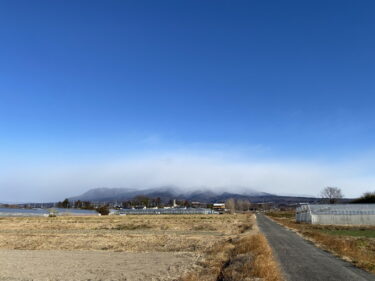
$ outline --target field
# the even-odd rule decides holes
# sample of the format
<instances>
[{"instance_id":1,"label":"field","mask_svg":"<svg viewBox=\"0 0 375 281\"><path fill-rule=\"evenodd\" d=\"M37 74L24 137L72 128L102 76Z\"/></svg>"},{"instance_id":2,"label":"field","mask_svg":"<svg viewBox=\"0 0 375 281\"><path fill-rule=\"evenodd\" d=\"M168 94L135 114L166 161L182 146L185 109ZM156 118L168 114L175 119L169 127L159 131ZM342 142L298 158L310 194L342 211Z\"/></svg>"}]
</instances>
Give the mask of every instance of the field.
<instances>
[{"instance_id":1,"label":"field","mask_svg":"<svg viewBox=\"0 0 375 281\"><path fill-rule=\"evenodd\" d=\"M322 248L331 252L351 262L358 267L362 268L370 272L375 273L375 226L350 226L316 225L301 223L296 223L294 212L274 212L272 213L267 213L267 215L276 221L296 231Z\"/></svg>"},{"instance_id":2,"label":"field","mask_svg":"<svg viewBox=\"0 0 375 281\"><path fill-rule=\"evenodd\" d=\"M227 280L246 280L234 275L234 271L239 272L243 271L249 277L267 277L263 280L279 280L279 275L270 250L263 236L258 234L253 215L237 214L239 215L177 215L131 216L73 217L58 217L0 218L0 280L160 280L219 280L219 275L227 275ZM255 262L260 255L271 265L270 269L261 268L261 263ZM247 269L238 269L238 265L246 265Z\"/></svg>"}]
</instances>

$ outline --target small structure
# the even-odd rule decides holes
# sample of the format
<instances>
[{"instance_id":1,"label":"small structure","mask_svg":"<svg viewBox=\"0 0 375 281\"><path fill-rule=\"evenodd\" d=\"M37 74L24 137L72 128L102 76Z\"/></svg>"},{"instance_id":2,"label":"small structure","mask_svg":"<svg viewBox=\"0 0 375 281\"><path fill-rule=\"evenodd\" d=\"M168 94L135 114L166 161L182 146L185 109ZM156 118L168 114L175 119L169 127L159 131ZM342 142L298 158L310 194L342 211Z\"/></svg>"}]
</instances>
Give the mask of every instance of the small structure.
<instances>
[{"instance_id":1,"label":"small structure","mask_svg":"<svg viewBox=\"0 0 375 281\"><path fill-rule=\"evenodd\" d=\"M375 204L306 204L302 205L296 209L296 222L304 222L313 224L336 225L375 225Z\"/></svg>"},{"instance_id":2,"label":"small structure","mask_svg":"<svg viewBox=\"0 0 375 281\"><path fill-rule=\"evenodd\" d=\"M214 203L212 208L213 210L218 212L220 213L224 213L225 211L225 203Z\"/></svg>"},{"instance_id":3,"label":"small structure","mask_svg":"<svg viewBox=\"0 0 375 281\"><path fill-rule=\"evenodd\" d=\"M193 201L192 203L191 201L191 206L194 208L205 208L207 207L207 203L197 202L199 201Z\"/></svg>"}]
</instances>

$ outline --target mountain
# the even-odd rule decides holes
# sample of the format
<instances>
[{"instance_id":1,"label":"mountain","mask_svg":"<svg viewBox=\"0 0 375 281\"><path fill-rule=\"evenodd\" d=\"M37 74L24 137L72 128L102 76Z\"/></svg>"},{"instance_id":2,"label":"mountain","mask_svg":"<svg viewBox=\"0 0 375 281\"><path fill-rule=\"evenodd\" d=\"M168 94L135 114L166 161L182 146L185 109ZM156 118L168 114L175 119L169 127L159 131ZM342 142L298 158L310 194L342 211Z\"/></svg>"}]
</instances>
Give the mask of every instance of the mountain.
<instances>
[{"instance_id":1,"label":"mountain","mask_svg":"<svg viewBox=\"0 0 375 281\"><path fill-rule=\"evenodd\" d=\"M130 200L137 196L141 195L153 198L159 197L162 201L166 202L172 199L185 200L208 203L223 202L229 198L242 199L247 199L253 202L273 202L282 203L305 202L312 202L316 200L316 198L306 197L282 196L257 191L249 190L242 193L216 192L207 189L192 191L184 191L178 187L168 186L154 188L139 190L141 189L123 188L97 188L89 190L81 195L69 198L69 200L77 201L75 200L98 202L110 202Z\"/></svg>"}]
</instances>

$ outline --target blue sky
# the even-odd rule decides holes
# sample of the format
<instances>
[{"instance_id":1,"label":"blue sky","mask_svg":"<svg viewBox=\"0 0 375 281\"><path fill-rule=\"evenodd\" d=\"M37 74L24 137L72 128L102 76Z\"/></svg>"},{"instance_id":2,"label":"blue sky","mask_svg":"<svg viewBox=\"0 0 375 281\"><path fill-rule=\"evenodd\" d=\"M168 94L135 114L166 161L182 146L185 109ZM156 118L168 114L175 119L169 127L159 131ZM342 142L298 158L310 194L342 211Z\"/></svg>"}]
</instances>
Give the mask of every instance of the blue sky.
<instances>
[{"instance_id":1,"label":"blue sky","mask_svg":"<svg viewBox=\"0 0 375 281\"><path fill-rule=\"evenodd\" d=\"M0 174L0 201L56 200L96 186L122 187L170 184L201 187L205 186L227 188L238 186L270 192L317 195L325 185L341 186L347 196L356 196L375 187L374 154L375 128L374 97L375 83L374 1L217 1L1 1L0 6ZM261 166L268 176L260 177L261 172L253 166ZM174 168L173 174L160 171ZM213 171L220 171L221 181Z\"/></svg>"}]
</instances>

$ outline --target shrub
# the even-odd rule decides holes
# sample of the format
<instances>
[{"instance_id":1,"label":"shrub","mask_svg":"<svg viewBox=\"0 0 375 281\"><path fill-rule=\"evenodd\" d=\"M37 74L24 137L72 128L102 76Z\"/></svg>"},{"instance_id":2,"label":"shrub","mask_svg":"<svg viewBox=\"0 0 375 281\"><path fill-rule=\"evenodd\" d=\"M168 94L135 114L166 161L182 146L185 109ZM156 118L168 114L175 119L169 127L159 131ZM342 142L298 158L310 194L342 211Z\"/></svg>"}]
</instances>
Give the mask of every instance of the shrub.
<instances>
[{"instance_id":1,"label":"shrub","mask_svg":"<svg viewBox=\"0 0 375 281\"><path fill-rule=\"evenodd\" d=\"M106 205L102 206L101 206L96 209L96 211L102 215L108 215L110 211L109 212L109 207Z\"/></svg>"}]
</instances>

